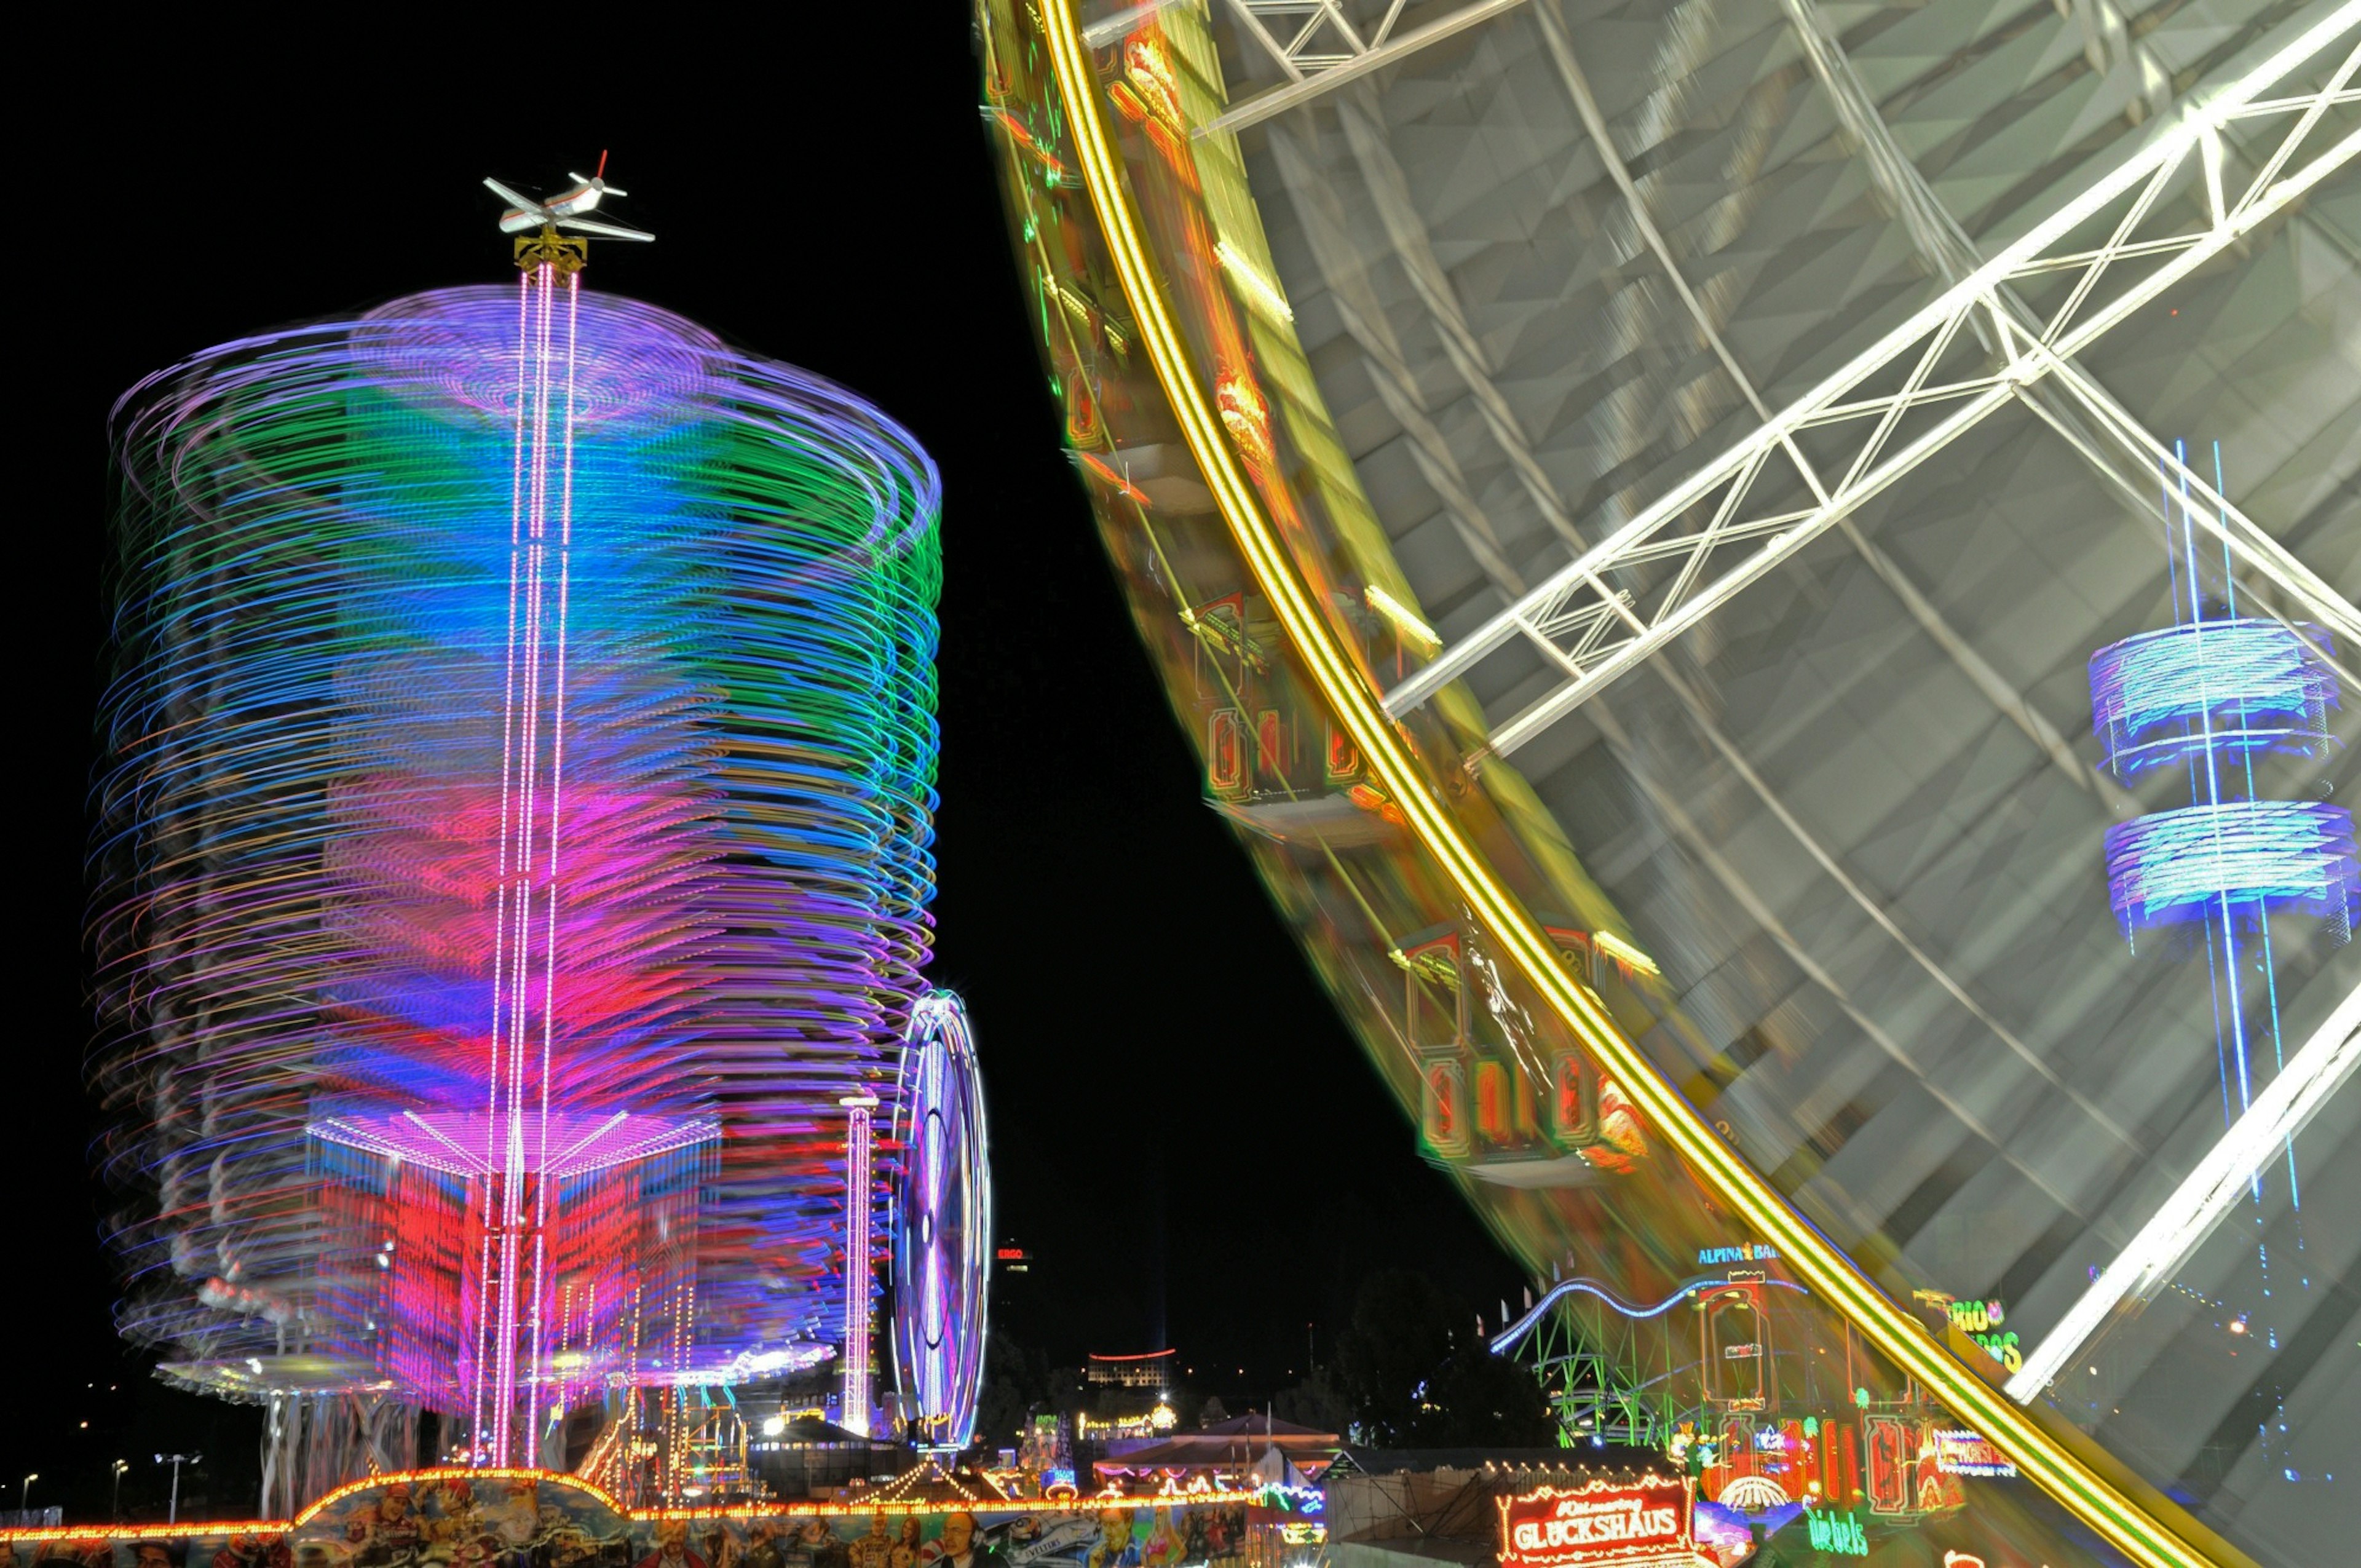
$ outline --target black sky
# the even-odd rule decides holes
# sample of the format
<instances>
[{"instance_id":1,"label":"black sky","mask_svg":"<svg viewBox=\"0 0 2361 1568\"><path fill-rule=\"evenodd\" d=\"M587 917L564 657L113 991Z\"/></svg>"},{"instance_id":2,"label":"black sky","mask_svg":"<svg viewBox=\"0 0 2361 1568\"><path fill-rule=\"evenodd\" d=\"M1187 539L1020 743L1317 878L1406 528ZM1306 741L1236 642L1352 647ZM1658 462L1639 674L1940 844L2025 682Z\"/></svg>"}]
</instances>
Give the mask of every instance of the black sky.
<instances>
[{"instance_id":1,"label":"black sky","mask_svg":"<svg viewBox=\"0 0 2361 1568\"><path fill-rule=\"evenodd\" d=\"M987 1076L1002 1230L1038 1259L1001 1317L1055 1359L1178 1344L1206 1390L1257 1402L1302 1370L1307 1322L1325 1343L1368 1270L1410 1263L1488 1303L1516 1278L1446 1183L1415 1158L1411 1128L1342 1028L1241 854L1202 803L1196 766L1145 658L1066 461L999 209L962 10L878 6L883 31L820 38L781 22L675 27L663 14L463 48L375 12L365 29L223 36L214 15L179 32L93 23L53 57L23 64L51 106L37 135L14 147L21 339L16 472L33 475L33 504L15 517L20 656L19 980L9 1202L17 1285L0 1443L0 1508L37 1469L32 1500L104 1512L111 1460L133 1458L126 1504L161 1498L154 1451L212 1447L216 1511L240 1509L258 1427L249 1415L161 1390L112 1334L79 1065L90 1032L80 927L92 711L102 663L105 414L123 388L187 352L263 326L347 312L419 289L500 279L508 263L485 173L540 189L611 148L620 217L659 234L655 247L597 246L588 282L688 314L737 343L841 380L908 425L941 466L945 489L937 959L931 973L969 998ZM573 59L579 73L530 85L523 77Z\"/></svg>"}]
</instances>

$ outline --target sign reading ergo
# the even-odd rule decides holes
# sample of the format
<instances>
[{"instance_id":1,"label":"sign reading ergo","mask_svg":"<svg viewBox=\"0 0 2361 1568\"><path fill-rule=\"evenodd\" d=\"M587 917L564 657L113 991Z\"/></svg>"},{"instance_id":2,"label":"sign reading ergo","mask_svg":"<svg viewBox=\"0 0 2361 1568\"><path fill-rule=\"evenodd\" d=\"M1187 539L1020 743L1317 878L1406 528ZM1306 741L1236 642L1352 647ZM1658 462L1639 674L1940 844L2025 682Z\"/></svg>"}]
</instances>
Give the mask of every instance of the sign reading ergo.
<instances>
[{"instance_id":1,"label":"sign reading ergo","mask_svg":"<svg viewBox=\"0 0 2361 1568\"><path fill-rule=\"evenodd\" d=\"M1651 1475L1626 1481L1595 1480L1571 1490L1544 1486L1528 1493L1496 1498L1500 1513L1500 1568L1604 1568L1693 1561L1693 1497L1686 1478Z\"/></svg>"}]
</instances>

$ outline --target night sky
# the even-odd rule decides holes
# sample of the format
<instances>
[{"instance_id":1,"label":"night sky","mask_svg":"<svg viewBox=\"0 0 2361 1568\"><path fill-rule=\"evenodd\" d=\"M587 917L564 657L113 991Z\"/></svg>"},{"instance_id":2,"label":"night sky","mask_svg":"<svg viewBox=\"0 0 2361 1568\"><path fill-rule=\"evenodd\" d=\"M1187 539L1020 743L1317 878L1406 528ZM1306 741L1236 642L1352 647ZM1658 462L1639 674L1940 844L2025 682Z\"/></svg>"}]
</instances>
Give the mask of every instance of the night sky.
<instances>
[{"instance_id":1,"label":"night sky","mask_svg":"<svg viewBox=\"0 0 2361 1568\"><path fill-rule=\"evenodd\" d=\"M266 51L215 34L92 36L40 67L60 119L12 151L19 305L31 338L14 390L35 402L11 459L38 499L11 520L21 562L16 624L30 721L19 728L19 976L9 1204L16 1320L0 1437L0 1508L18 1507L20 1477L38 1470L31 1500L104 1519L112 1460L130 1458L126 1508L161 1505L157 1451L217 1454L189 1486L218 1518L251 1509L257 1414L163 1390L109 1326L114 1286L85 1153L94 1114L80 1080L90 1030L80 916L93 708L102 665L105 413L137 378L202 346L271 324L355 311L408 291L508 276L486 173L539 191L611 148L617 218L659 234L653 247L595 243L588 283L680 311L737 343L843 381L914 430L945 477L937 981L966 994L985 1068L1002 1236L1037 1259L994 1315L1054 1362L1172 1344L1234 1410L1301 1375L1309 1323L1324 1354L1362 1277L1394 1263L1422 1267L1488 1308L1518 1277L1444 1180L1415 1157L1411 1128L1342 1028L1240 850L1202 801L1197 768L1132 628L1060 443L1001 215L963 11L940 5L842 50L800 39L659 36L642 15L622 34L458 51L412 35L348 40L274 34Z\"/></svg>"}]
</instances>

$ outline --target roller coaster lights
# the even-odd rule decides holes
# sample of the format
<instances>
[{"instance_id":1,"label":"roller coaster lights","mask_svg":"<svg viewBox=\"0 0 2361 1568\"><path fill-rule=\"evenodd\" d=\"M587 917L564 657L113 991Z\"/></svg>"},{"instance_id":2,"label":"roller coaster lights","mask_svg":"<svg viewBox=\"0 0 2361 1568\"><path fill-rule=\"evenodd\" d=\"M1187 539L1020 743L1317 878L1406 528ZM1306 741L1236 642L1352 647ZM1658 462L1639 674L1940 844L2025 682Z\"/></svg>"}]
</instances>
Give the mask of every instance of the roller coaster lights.
<instances>
[{"instance_id":1,"label":"roller coaster lights","mask_svg":"<svg viewBox=\"0 0 2361 1568\"><path fill-rule=\"evenodd\" d=\"M1550 1309L1570 1295L1580 1293L1597 1298L1626 1319L1642 1321L1657 1317L1693 1296L1730 1283L1720 1277L1703 1277L1687 1282L1658 1304L1639 1308L1624 1301L1611 1290L1593 1281L1580 1278L1560 1281L1521 1316L1488 1342L1492 1354L1510 1354L1521 1340L1540 1323ZM1768 1277L1750 1282L1810 1294L1806 1288L1787 1280Z\"/></svg>"}]
</instances>

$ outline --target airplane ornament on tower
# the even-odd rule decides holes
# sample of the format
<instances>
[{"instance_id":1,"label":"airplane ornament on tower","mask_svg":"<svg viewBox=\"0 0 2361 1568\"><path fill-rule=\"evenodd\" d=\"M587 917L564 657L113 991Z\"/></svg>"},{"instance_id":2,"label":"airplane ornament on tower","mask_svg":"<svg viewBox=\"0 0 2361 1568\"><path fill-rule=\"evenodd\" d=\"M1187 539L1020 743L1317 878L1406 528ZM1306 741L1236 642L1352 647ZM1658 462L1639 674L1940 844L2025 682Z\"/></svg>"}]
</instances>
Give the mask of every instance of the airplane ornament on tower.
<instances>
[{"instance_id":1,"label":"airplane ornament on tower","mask_svg":"<svg viewBox=\"0 0 2361 1568\"><path fill-rule=\"evenodd\" d=\"M628 194L603 180L608 155L602 151L596 174L588 178L570 173L575 185L545 199L534 199L489 176L483 183L512 206L500 218L500 229L505 234L537 236L518 239L521 260L528 250L556 252L560 247L578 257L583 248L581 240L564 241L556 232L651 243L653 234L589 218L604 197Z\"/></svg>"}]
</instances>

